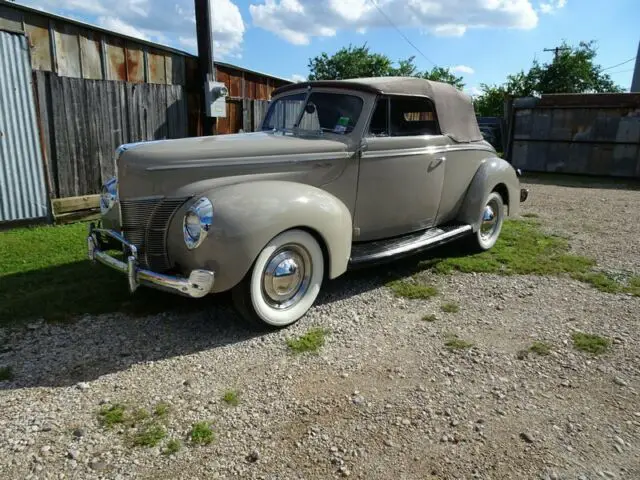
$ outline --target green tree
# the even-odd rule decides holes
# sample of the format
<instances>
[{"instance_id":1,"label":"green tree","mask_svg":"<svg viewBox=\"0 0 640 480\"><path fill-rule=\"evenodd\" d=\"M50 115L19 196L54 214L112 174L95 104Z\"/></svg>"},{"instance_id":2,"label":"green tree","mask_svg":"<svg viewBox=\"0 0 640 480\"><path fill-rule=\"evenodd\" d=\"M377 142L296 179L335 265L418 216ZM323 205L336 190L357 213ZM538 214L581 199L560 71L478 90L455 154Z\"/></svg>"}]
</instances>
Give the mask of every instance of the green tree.
<instances>
[{"instance_id":1,"label":"green tree","mask_svg":"<svg viewBox=\"0 0 640 480\"><path fill-rule=\"evenodd\" d=\"M309 80L337 80L361 77L365 77L386 76L392 68L392 63L389 58L381 54L371 53L366 45L358 47L354 47L350 45L339 50L335 54L330 56L325 52L309 60L308 66L310 71Z\"/></svg>"},{"instance_id":2,"label":"green tree","mask_svg":"<svg viewBox=\"0 0 640 480\"><path fill-rule=\"evenodd\" d=\"M370 52L369 48L365 45L358 47L348 46L341 49L331 56L325 52L309 60L308 66L310 71L309 80L337 80L362 77L396 76L417 77L450 83L460 89L464 87L461 77L455 75L447 68L435 66L432 70L420 71L416 65L414 56L397 62L397 66L385 55Z\"/></svg>"},{"instance_id":3,"label":"green tree","mask_svg":"<svg viewBox=\"0 0 640 480\"><path fill-rule=\"evenodd\" d=\"M624 91L612 81L609 75L603 72L601 66L595 63L596 54L595 41L581 42L576 48L563 43L562 47L568 49L562 51L551 62L542 64L535 59L528 72L522 71L516 74L509 75L504 83L500 85L481 84L482 93L473 99L477 114L484 116L499 116L503 114L503 106L505 98L512 97L538 96L543 94L558 93L614 93Z\"/></svg>"},{"instance_id":4,"label":"green tree","mask_svg":"<svg viewBox=\"0 0 640 480\"><path fill-rule=\"evenodd\" d=\"M463 89L465 85L463 81L463 77L459 77L454 74L447 68L435 66L431 71L426 71L419 75L423 78L430 80L444 82L448 83L452 85L461 90Z\"/></svg>"},{"instance_id":5,"label":"green tree","mask_svg":"<svg viewBox=\"0 0 640 480\"><path fill-rule=\"evenodd\" d=\"M616 93L624 91L615 84L608 74L602 72L602 67L595 63L597 52L595 48L595 41L586 42L580 42L578 47L572 47L563 42L562 47L570 49L561 51L552 62L541 65L536 59L527 75L537 94L560 93Z\"/></svg>"}]
</instances>

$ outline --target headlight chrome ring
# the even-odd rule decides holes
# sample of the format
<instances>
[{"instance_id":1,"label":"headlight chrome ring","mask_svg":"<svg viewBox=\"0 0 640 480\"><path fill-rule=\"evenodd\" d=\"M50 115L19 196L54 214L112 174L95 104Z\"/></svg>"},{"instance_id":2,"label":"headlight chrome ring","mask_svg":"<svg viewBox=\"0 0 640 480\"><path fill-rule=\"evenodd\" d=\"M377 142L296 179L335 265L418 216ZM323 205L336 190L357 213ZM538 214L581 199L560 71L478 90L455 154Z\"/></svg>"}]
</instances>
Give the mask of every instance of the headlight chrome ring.
<instances>
[{"instance_id":1,"label":"headlight chrome ring","mask_svg":"<svg viewBox=\"0 0 640 480\"><path fill-rule=\"evenodd\" d=\"M210 200L206 197L202 197L195 202L187 211L184 217L183 224L183 228L184 240L187 248L191 250L197 248L205 239L211 227L213 218L213 206Z\"/></svg>"},{"instance_id":2,"label":"headlight chrome ring","mask_svg":"<svg viewBox=\"0 0 640 480\"><path fill-rule=\"evenodd\" d=\"M103 184L101 192L100 202L100 206L101 214L104 215L109 212L116 202L117 200L117 177L112 177Z\"/></svg>"}]
</instances>

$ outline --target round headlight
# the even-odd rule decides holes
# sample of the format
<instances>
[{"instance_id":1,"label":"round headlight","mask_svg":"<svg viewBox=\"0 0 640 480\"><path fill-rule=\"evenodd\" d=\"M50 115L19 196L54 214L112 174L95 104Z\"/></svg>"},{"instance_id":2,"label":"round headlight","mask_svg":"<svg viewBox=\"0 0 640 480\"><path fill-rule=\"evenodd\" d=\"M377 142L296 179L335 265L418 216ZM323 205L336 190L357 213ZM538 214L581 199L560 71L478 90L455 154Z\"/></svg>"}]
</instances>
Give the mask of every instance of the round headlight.
<instances>
[{"instance_id":1,"label":"round headlight","mask_svg":"<svg viewBox=\"0 0 640 480\"><path fill-rule=\"evenodd\" d=\"M188 235L190 239L197 242L199 240L201 233L200 220L197 214L189 210L185 217L185 230Z\"/></svg>"},{"instance_id":2,"label":"round headlight","mask_svg":"<svg viewBox=\"0 0 640 480\"><path fill-rule=\"evenodd\" d=\"M109 211L117 201L117 180L114 176L104 183L102 187L100 201L100 205L101 213L104 215L109 212Z\"/></svg>"},{"instance_id":3,"label":"round headlight","mask_svg":"<svg viewBox=\"0 0 640 480\"><path fill-rule=\"evenodd\" d=\"M206 197L202 197L193 204L187 211L184 218L183 226L184 240L186 245L189 249L193 249L199 246L206 237L212 224L213 214L213 206L210 200Z\"/></svg>"}]
</instances>

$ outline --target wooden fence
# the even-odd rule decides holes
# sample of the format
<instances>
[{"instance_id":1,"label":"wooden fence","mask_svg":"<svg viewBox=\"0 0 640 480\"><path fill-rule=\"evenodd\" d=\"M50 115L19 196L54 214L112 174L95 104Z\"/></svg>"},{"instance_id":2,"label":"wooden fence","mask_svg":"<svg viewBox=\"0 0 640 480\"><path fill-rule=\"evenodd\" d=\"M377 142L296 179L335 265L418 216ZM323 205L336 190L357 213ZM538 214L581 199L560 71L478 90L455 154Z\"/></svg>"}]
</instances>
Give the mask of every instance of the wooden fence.
<instances>
[{"instance_id":1,"label":"wooden fence","mask_svg":"<svg viewBox=\"0 0 640 480\"><path fill-rule=\"evenodd\" d=\"M507 150L507 157L514 167L533 172L552 172L634 178L640 178L640 94L627 93L623 94L567 94L545 95L540 98L519 98L514 101L509 128L509 144Z\"/></svg>"},{"instance_id":2,"label":"wooden fence","mask_svg":"<svg viewBox=\"0 0 640 480\"><path fill-rule=\"evenodd\" d=\"M52 198L73 197L99 193L102 183L115 173L114 154L116 148L123 143L170 138L188 137L187 103L183 87L178 85L165 85L60 77L53 73L38 71L34 73L37 106L49 191Z\"/></svg>"}]
</instances>

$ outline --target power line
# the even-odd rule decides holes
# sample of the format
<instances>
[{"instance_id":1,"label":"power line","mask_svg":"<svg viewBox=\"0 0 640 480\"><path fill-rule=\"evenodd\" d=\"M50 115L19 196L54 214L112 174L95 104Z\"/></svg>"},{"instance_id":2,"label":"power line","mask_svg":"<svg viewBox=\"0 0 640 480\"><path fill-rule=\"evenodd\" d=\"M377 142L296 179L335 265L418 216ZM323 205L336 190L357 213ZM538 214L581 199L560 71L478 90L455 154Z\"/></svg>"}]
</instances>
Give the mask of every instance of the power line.
<instances>
[{"instance_id":1,"label":"power line","mask_svg":"<svg viewBox=\"0 0 640 480\"><path fill-rule=\"evenodd\" d=\"M377 3L376 0L370 0L371 2L376 8L384 17L391 26L403 37L405 41L415 49L418 53L435 67L437 66L434 62L425 55L394 23L381 8Z\"/></svg>"},{"instance_id":2,"label":"power line","mask_svg":"<svg viewBox=\"0 0 640 480\"><path fill-rule=\"evenodd\" d=\"M609 72L609 75L613 75L617 74L631 72L635 70L633 69L634 68L620 71L613 72Z\"/></svg>"},{"instance_id":3,"label":"power line","mask_svg":"<svg viewBox=\"0 0 640 480\"><path fill-rule=\"evenodd\" d=\"M635 56L625 61L615 65L605 68L600 71L603 71L608 70L625 64L635 60L636 58Z\"/></svg>"}]
</instances>

